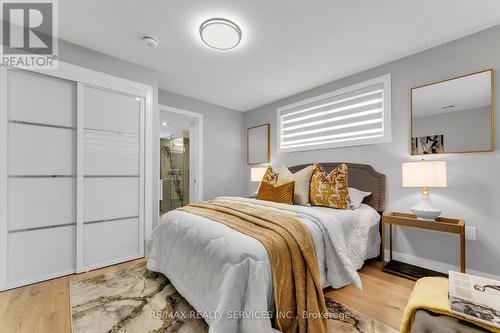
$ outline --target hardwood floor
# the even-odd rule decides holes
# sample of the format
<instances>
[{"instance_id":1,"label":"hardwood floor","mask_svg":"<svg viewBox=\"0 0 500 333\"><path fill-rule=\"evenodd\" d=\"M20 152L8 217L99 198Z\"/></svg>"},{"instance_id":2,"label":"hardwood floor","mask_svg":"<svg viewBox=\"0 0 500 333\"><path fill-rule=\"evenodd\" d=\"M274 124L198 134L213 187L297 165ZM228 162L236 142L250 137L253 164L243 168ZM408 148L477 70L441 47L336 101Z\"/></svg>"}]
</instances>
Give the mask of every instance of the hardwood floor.
<instances>
[{"instance_id":1,"label":"hardwood floor","mask_svg":"<svg viewBox=\"0 0 500 333\"><path fill-rule=\"evenodd\" d=\"M95 276L110 271L128 268L145 261L145 259L137 260L77 275L72 275L3 292L0 292L0 332L5 333L65 333L70 332L69 282ZM328 289L324 291L326 296L351 307L358 311L398 329L403 310L413 287L414 282L388 273L381 272L377 262L372 261L367 263L360 271L361 278L363 283L363 292L352 286L348 286L338 290Z\"/></svg>"},{"instance_id":2,"label":"hardwood floor","mask_svg":"<svg viewBox=\"0 0 500 333\"><path fill-rule=\"evenodd\" d=\"M351 285L336 290L329 288L324 291L325 295L333 299L392 327L399 330L399 327L404 309L407 303L415 282L401 277L380 271L380 263L373 260L366 262L363 268L359 271L363 286L362 291Z\"/></svg>"},{"instance_id":3,"label":"hardwood floor","mask_svg":"<svg viewBox=\"0 0 500 333\"><path fill-rule=\"evenodd\" d=\"M136 260L77 275L71 275L2 292L0 292L0 333L66 333L71 332L69 296L69 282L99 275L106 272L128 268L145 261L145 259Z\"/></svg>"}]
</instances>

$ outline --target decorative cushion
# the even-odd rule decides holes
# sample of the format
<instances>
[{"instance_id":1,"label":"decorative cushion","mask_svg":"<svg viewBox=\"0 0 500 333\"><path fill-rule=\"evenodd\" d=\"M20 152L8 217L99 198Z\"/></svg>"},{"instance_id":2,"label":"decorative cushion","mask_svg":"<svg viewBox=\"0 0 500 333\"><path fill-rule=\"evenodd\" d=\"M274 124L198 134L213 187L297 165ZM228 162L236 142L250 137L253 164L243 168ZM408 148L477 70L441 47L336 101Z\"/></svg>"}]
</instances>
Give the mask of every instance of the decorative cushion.
<instances>
[{"instance_id":1,"label":"decorative cushion","mask_svg":"<svg viewBox=\"0 0 500 333\"><path fill-rule=\"evenodd\" d=\"M278 178L278 173L276 173L274 169L270 166L268 166L266 170L262 180L261 179L261 184L263 183L267 183L274 186L275 185L276 185Z\"/></svg>"},{"instance_id":2,"label":"decorative cushion","mask_svg":"<svg viewBox=\"0 0 500 333\"><path fill-rule=\"evenodd\" d=\"M338 166L328 174L325 171L320 164L314 164L314 171L311 180L309 202L314 206L323 206L341 209L349 209L348 170L347 165L343 163Z\"/></svg>"},{"instance_id":3,"label":"decorative cushion","mask_svg":"<svg viewBox=\"0 0 500 333\"><path fill-rule=\"evenodd\" d=\"M293 174L289 170L284 164L280 169L278 174L278 178L276 184L278 186L292 181L295 182L294 192L293 203L297 205L308 205L309 201L310 182L314 169L313 165L307 167Z\"/></svg>"},{"instance_id":4,"label":"decorative cushion","mask_svg":"<svg viewBox=\"0 0 500 333\"><path fill-rule=\"evenodd\" d=\"M373 193L369 192L366 192L359 190L355 188L349 187L348 192L349 190L349 195L350 209L355 209L359 208L365 197L369 196Z\"/></svg>"},{"instance_id":5,"label":"decorative cushion","mask_svg":"<svg viewBox=\"0 0 500 333\"><path fill-rule=\"evenodd\" d=\"M278 203L293 204L294 188L294 182L290 182L279 186L273 186L272 184L262 181L257 194L256 199L276 202Z\"/></svg>"}]
</instances>

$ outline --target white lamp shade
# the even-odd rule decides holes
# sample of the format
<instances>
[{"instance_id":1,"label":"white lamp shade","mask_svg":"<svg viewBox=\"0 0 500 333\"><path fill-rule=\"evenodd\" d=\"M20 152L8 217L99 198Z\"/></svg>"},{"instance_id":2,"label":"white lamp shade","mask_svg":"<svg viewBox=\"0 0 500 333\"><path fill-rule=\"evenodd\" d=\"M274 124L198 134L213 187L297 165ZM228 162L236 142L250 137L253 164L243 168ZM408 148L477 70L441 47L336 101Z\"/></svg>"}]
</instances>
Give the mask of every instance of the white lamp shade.
<instances>
[{"instance_id":1,"label":"white lamp shade","mask_svg":"<svg viewBox=\"0 0 500 333\"><path fill-rule=\"evenodd\" d=\"M268 168L262 167L257 167L255 168L251 168L251 181L254 182L260 182L262 179L267 169Z\"/></svg>"},{"instance_id":2,"label":"white lamp shade","mask_svg":"<svg viewBox=\"0 0 500 333\"><path fill-rule=\"evenodd\" d=\"M408 162L402 164L402 187L447 187L447 170L445 161L420 161L416 162Z\"/></svg>"}]
</instances>

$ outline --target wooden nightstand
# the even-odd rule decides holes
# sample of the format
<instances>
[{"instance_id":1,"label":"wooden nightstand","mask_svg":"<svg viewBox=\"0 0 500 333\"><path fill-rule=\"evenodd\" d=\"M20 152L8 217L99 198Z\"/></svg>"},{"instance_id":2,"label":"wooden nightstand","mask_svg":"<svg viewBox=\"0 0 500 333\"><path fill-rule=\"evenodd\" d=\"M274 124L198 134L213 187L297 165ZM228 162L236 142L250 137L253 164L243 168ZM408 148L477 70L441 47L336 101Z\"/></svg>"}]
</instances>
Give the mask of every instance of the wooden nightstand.
<instances>
[{"instance_id":1,"label":"wooden nightstand","mask_svg":"<svg viewBox=\"0 0 500 333\"><path fill-rule=\"evenodd\" d=\"M465 273L465 224L463 220L439 217L434 221L426 221L417 219L415 215L395 212L383 212L381 228L382 243L381 248L382 266L382 270L388 272L415 280L425 276L448 276L445 274L420 267L393 260L392 253L392 226L396 225L433 231L456 234L459 235L460 243L460 271ZM385 225L389 224L390 260L386 263L384 253L385 242Z\"/></svg>"}]
</instances>

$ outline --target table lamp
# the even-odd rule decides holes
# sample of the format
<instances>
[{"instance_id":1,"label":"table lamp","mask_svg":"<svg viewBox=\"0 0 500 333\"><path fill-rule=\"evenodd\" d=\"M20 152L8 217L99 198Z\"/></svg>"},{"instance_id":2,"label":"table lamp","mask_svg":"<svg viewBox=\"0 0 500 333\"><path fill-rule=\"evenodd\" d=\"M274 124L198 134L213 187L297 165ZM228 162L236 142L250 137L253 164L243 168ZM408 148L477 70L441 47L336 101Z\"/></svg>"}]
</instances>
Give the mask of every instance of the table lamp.
<instances>
[{"instance_id":1,"label":"table lamp","mask_svg":"<svg viewBox=\"0 0 500 333\"><path fill-rule=\"evenodd\" d=\"M261 182L267 169L267 167L253 167L255 168L251 168L251 181L254 182ZM256 190L254 194L256 197L258 190L258 189Z\"/></svg>"},{"instance_id":2,"label":"table lamp","mask_svg":"<svg viewBox=\"0 0 500 333\"><path fill-rule=\"evenodd\" d=\"M419 187L423 188L420 202L411 209L411 210L419 219L431 221L440 216L442 211L433 205L429 195L429 187L447 187L447 170L445 161L426 161L413 162L407 162L402 164L402 187Z\"/></svg>"},{"instance_id":3,"label":"table lamp","mask_svg":"<svg viewBox=\"0 0 500 333\"><path fill-rule=\"evenodd\" d=\"M251 168L251 181L254 182L260 182L262 179L267 169L266 167L254 167L256 168Z\"/></svg>"}]
</instances>

